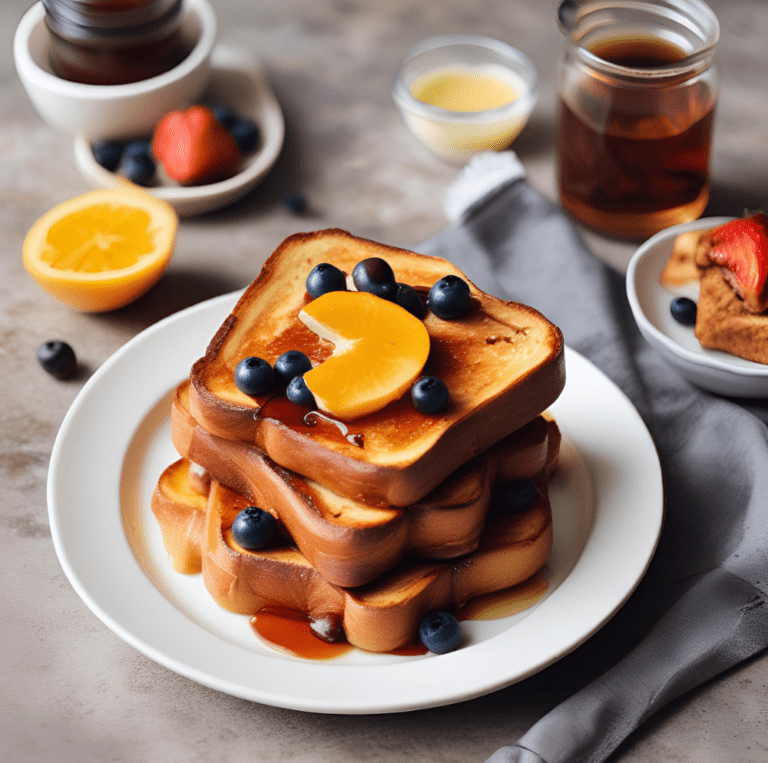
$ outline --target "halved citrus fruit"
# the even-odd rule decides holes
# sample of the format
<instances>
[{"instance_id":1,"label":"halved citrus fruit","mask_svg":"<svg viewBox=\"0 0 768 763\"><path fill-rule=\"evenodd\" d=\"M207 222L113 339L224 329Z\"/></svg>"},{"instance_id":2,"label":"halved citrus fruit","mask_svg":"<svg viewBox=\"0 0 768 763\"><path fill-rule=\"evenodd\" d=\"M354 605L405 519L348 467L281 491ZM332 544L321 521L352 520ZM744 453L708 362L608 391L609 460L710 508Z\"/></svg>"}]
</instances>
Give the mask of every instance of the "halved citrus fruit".
<instances>
[{"instance_id":1,"label":"halved citrus fruit","mask_svg":"<svg viewBox=\"0 0 768 763\"><path fill-rule=\"evenodd\" d=\"M102 312L117 309L135 300L155 284L163 274L172 256L178 224L178 216L168 203L140 190L126 188L94 191L75 197L51 209L33 224L23 243L23 264L34 280L51 295L74 308L87 312Z\"/></svg>"},{"instance_id":2,"label":"halved citrus fruit","mask_svg":"<svg viewBox=\"0 0 768 763\"><path fill-rule=\"evenodd\" d=\"M299 314L299 318L312 331L335 345L332 355L303 376L307 385L321 410L343 419L350 420L379 410L405 393L419 375L429 355L430 340L425 324L398 305L366 292L345 292L337 291L324 294L306 305Z\"/></svg>"}]
</instances>

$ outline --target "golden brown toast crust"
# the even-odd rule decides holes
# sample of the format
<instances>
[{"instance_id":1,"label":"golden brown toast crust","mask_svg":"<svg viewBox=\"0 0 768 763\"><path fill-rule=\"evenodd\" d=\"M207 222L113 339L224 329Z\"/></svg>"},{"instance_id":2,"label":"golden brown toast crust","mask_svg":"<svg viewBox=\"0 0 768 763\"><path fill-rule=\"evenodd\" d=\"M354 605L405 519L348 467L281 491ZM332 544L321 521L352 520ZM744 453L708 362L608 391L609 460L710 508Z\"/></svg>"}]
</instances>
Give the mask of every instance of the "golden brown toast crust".
<instances>
[{"instance_id":1,"label":"golden brown toast crust","mask_svg":"<svg viewBox=\"0 0 768 763\"><path fill-rule=\"evenodd\" d=\"M460 468L420 501L408 508L375 507L335 495L320 485L278 466L254 446L214 436L198 426L188 409L188 384L182 384L177 391L172 407L172 438L179 454L201 466L216 480L244 495L255 504L270 511L283 522L299 548L313 566L330 582L347 587L367 583L395 565L404 554L443 559L456 557L475 550L484 526L493 486L498 481L553 473L557 463L561 435L555 422L539 417Z\"/></svg>"},{"instance_id":2,"label":"golden brown toast crust","mask_svg":"<svg viewBox=\"0 0 768 763\"><path fill-rule=\"evenodd\" d=\"M207 589L221 607L242 614L253 614L268 606L276 606L306 613L316 621L341 622L350 644L369 651L386 652L415 641L419 623L428 611L462 605L473 596L504 589L524 581L541 569L552 551L552 525L546 478L539 482L539 496L531 508L519 514L498 516L489 521L477 550L453 562L404 560L396 567L368 585L353 589L336 586L325 580L295 547L281 543L261 551L247 551L238 546L231 535L231 525L238 511L250 504L248 499L214 481L210 484L204 530L200 539L203 579ZM176 514L183 515L186 504L180 502ZM164 536L169 529L158 516ZM197 507L186 505L187 512L198 512Z\"/></svg>"},{"instance_id":3,"label":"golden brown toast crust","mask_svg":"<svg viewBox=\"0 0 768 763\"><path fill-rule=\"evenodd\" d=\"M561 332L531 307L499 300L482 292L470 283L473 304L464 318L446 322L429 313L424 321L430 335L431 352L423 373L444 379L451 392L451 405L444 414L429 416L416 413L407 397L348 424L348 436L336 425L312 417L308 425L301 419L306 411L286 403L284 396L253 398L238 391L232 380L234 368L241 358L254 354L272 363L284 350L301 349L316 363L328 357L332 348L307 329L296 317L308 298L303 283L313 266L329 261L349 273L362 258L377 256L389 261L398 281L408 283L425 295L435 281L447 274L464 275L447 261L353 237L345 231L332 230L292 236L279 246L210 342L205 356L192 366L190 408L199 425L216 436L253 442L278 464L321 483L338 494L384 506L408 506L419 500L462 464L540 414L561 394L565 378L563 344Z\"/></svg>"}]
</instances>

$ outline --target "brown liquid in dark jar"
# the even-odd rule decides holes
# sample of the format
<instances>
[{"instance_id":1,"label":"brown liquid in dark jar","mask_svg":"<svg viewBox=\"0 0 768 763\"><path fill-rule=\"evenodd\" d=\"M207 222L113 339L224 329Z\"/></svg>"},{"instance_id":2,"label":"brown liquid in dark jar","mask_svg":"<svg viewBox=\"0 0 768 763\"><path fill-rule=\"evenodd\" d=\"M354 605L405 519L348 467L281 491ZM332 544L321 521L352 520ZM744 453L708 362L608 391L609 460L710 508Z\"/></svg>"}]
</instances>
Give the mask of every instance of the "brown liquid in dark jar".
<instances>
[{"instance_id":1,"label":"brown liquid in dark jar","mask_svg":"<svg viewBox=\"0 0 768 763\"><path fill-rule=\"evenodd\" d=\"M559 141L559 176L561 200L565 208L591 227L613 235L646 236L666 226L695 218L702 212L709 195L708 170L713 119L714 96L705 83L695 82L688 87L673 79L668 85L649 89L619 88L595 78L573 95L571 103L561 98ZM588 49L603 60L625 67L649 69L681 61L687 56L681 48L657 38L604 39ZM604 113L606 117L589 124L589 116ZM637 215L648 215L646 221L632 219Z\"/></svg>"},{"instance_id":2,"label":"brown liquid in dark jar","mask_svg":"<svg viewBox=\"0 0 768 763\"><path fill-rule=\"evenodd\" d=\"M185 37L180 27L181 15L181 3L173 0L125 0L121 2L110 2L106 0L45 0L46 20L50 38L49 61L54 73L63 79L84 84L103 85L117 85L141 81L167 72L182 62L191 52L192 42Z\"/></svg>"}]
</instances>

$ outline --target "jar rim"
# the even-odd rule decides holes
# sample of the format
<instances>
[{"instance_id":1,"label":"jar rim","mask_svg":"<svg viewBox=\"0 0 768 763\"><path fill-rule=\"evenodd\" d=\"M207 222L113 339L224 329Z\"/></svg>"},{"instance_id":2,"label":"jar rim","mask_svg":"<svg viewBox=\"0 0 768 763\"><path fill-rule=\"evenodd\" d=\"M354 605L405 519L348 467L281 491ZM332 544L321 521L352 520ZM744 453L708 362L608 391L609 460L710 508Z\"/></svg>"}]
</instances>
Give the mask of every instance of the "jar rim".
<instances>
[{"instance_id":1,"label":"jar rim","mask_svg":"<svg viewBox=\"0 0 768 763\"><path fill-rule=\"evenodd\" d=\"M720 35L719 22L713 10L702 0L583 0L578 2L566 0L561 4L558 19L568 51L589 67L606 76L624 80L639 80L647 84L688 76L707 68L713 60ZM686 36L687 47L694 48L678 61L649 68L633 67L611 62L590 51L583 43L591 37L593 41L617 35L622 26L635 29L638 36L643 34L639 22L642 18L650 25L643 36L666 40L668 36ZM666 21L667 30L662 26Z\"/></svg>"}]
</instances>

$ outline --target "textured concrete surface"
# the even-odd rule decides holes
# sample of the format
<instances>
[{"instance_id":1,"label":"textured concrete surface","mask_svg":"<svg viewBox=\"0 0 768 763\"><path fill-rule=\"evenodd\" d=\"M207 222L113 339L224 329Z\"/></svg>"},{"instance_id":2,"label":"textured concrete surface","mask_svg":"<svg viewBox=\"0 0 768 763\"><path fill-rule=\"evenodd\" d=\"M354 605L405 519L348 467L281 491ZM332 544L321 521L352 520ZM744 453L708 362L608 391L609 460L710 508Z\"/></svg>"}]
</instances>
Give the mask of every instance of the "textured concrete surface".
<instances>
[{"instance_id":1,"label":"textured concrete surface","mask_svg":"<svg viewBox=\"0 0 768 763\"><path fill-rule=\"evenodd\" d=\"M0 760L14 762L163 761L167 763L259 760L394 763L410 759L422 763L482 761L497 748L516 739L547 710L583 685L628 635L616 626L535 677L495 694L447 708L371 717L313 715L256 705L206 689L150 661L115 636L82 603L62 572L52 545L46 510L46 471L54 436L67 409L87 377L132 336L170 312L249 283L275 245L294 231L336 226L396 245L413 245L446 226L441 197L457 169L433 157L407 133L389 97L392 76L405 50L421 38L440 32L471 31L501 38L529 53L542 75L541 97L533 119L515 146L534 186L554 198L553 148L557 58L560 47L553 0L439 0L429 3L397 0L215 0L221 39L250 48L263 59L287 120L287 142L277 165L257 191L226 210L182 222L175 257L163 282L136 303L115 313L93 316L75 313L41 293L21 267L21 244L29 225L51 206L87 189L75 168L70 138L42 124L24 93L12 63L12 32L30 0L8 0L0 5L0 467L3 495L0 507L0 621ZM768 202L768 99L766 93L768 6L761 0L712 0L722 24L721 63L724 85L716 125L711 214L738 214ZM768 660L762 655L686 696L655 716L611 758L617 763L756 763L768 759ZM34 359L37 346L53 336L69 340L84 366L76 379L61 383L43 373ZM585 233L596 254L621 269L635 246ZM311 212L302 220L287 214L278 201L289 188L301 188L310 198Z\"/></svg>"}]
</instances>

